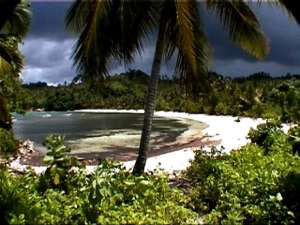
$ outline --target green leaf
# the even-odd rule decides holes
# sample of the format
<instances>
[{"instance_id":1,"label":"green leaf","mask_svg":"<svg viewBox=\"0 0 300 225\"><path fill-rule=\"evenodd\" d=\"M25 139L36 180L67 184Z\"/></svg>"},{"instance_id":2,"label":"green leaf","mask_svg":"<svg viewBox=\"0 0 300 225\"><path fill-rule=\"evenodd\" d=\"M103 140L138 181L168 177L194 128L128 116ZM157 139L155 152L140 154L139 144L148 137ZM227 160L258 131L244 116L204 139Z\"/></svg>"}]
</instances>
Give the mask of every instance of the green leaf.
<instances>
[{"instance_id":1,"label":"green leaf","mask_svg":"<svg viewBox=\"0 0 300 225\"><path fill-rule=\"evenodd\" d=\"M132 181L124 181L125 184L129 186L132 186L136 184Z\"/></svg>"},{"instance_id":2,"label":"green leaf","mask_svg":"<svg viewBox=\"0 0 300 225\"><path fill-rule=\"evenodd\" d=\"M151 184L150 181L144 180L140 182L142 184L146 186L147 186Z\"/></svg>"},{"instance_id":3,"label":"green leaf","mask_svg":"<svg viewBox=\"0 0 300 225\"><path fill-rule=\"evenodd\" d=\"M57 185L60 183L60 177L58 173L57 173L54 178L54 184Z\"/></svg>"},{"instance_id":4,"label":"green leaf","mask_svg":"<svg viewBox=\"0 0 300 225\"><path fill-rule=\"evenodd\" d=\"M48 163L54 160L54 157L52 156L46 155L43 160L45 163Z\"/></svg>"}]
</instances>

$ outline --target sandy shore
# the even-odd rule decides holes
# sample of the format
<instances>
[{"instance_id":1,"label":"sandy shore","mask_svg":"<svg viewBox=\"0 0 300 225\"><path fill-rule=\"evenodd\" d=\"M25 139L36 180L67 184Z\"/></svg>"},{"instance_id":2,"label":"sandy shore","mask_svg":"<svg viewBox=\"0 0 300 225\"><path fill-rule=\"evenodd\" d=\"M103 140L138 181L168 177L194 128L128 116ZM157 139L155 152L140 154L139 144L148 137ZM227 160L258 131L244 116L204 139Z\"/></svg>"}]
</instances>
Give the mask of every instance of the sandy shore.
<instances>
[{"instance_id":1,"label":"sandy shore","mask_svg":"<svg viewBox=\"0 0 300 225\"><path fill-rule=\"evenodd\" d=\"M156 112L155 115L158 116L162 116L174 118L181 118L190 119L203 122L209 126L201 132L208 140L215 141L220 141L220 144L215 147L221 148L221 145L224 149L224 152L229 153L231 150L236 149L248 143L250 141L246 138L250 128L254 128L265 120L260 119L244 118L240 116L240 122L236 122L237 117L227 116L216 116L201 114L175 113L177 112ZM150 158L147 160L146 169L148 171L158 168L164 169L165 171L170 173L186 169L190 164L190 160L194 160L194 149L190 148L187 148L174 152L167 153L162 155ZM129 161L124 163L128 169L132 168L134 164L134 161ZM205 146L205 148L209 148L209 146Z\"/></svg>"},{"instance_id":2,"label":"sandy shore","mask_svg":"<svg viewBox=\"0 0 300 225\"><path fill-rule=\"evenodd\" d=\"M222 145L225 152L229 153L232 149L236 149L249 142L246 138L249 130L253 127L254 128L265 120L240 117L240 122L236 122L237 117L227 116L216 116L201 114L193 114L173 112L167 112L159 111L155 112L155 116L174 118L188 119L203 122L209 126L200 132L204 135L206 140L215 141L220 141L220 144L216 147L220 148ZM190 162L194 157L194 149L190 148L186 148L180 150L152 157L147 160L146 169L148 171L154 170L156 168L160 168L170 173L186 169L189 166ZM78 110L75 112L104 113L143 113L143 110ZM21 166L18 159L11 163L11 167L18 170L25 170L26 166ZM135 160L124 162L125 168L131 169L134 165ZM46 167L32 167L38 173L45 171ZM94 166L88 166L87 168L90 172L96 167Z\"/></svg>"}]
</instances>

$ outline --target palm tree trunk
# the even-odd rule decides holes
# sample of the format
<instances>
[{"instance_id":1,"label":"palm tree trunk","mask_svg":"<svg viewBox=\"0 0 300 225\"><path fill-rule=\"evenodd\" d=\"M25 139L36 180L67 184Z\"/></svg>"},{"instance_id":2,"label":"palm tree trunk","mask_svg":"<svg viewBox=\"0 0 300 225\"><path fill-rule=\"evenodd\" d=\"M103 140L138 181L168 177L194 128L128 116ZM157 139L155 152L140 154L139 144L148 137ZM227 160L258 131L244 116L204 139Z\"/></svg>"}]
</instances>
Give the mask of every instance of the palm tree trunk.
<instances>
[{"instance_id":1,"label":"palm tree trunk","mask_svg":"<svg viewBox=\"0 0 300 225\"><path fill-rule=\"evenodd\" d=\"M163 22L160 25L158 33L158 38L156 42L156 46L154 58L152 66L151 75L149 82L147 100L145 104L144 120L142 133L141 137L139 150L137 159L132 173L139 176L139 175L143 174L145 167L147 158L147 154L149 150L150 146L150 136L152 128L153 116L155 108L157 91L158 89L158 83L160 76L160 70L163 52L164 40L165 26Z\"/></svg>"}]
</instances>

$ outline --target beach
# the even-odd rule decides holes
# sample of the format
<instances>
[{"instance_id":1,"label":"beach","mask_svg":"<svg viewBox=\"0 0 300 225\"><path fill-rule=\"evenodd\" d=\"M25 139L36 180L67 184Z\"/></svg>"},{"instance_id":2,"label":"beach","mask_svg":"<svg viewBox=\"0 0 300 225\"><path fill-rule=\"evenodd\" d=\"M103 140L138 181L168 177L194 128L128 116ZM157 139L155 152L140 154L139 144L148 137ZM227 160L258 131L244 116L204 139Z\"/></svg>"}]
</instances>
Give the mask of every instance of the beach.
<instances>
[{"instance_id":1,"label":"beach","mask_svg":"<svg viewBox=\"0 0 300 225\"><path fill-rule=\"evenodd\" d=\"M262 119L258 119L241 117L225 116L219 116L200 114L193 114L178 112L171 112L157 111L154 116L181 119L187 119L202 122L208 126L199 132L195 132L195 129L187 130L181 138L185 136L198 138L201 138L203 142L210 143L215 143L210 145L211 144L204 145L202 149L201 146L188 147L158 155L153 156L148 158L145 170L148 171L152 171L159 168L169 173L177 172L185 169L189 166L190 162L194 157L194 151L200 150L209 150L212 145L214 145L218 148L223 148L224 153L229 153L231 150L236 149L248 143L247 135L250 129L265 121ZM84 110L76 110L76 112L103 113L143 113L143 110L126 110L86 109ZM28 167L20 164L20 158L16 158L9 166L15 170L23 171ZM136 160L131 160L129 161L122 162L127 169L132 169ZM46 168L45 166L32 167L32 169L38 173L44 172ZM88 172L92 172L96 166L87 166ZM188 132L193 132L192 134Z\"/></svg>"},{"instance_id":2,"label":"beach","mask_svg":"<svg viewBox=\"0 0 300 225\"><path fill-rule=\"evenodd\" d=\"M156 112L155 115L158 116L162 116L174 118L182 118L189 119L203 122L209 126L203 130L202 129L202 134L206 140L219 143L215 146L220 149L222 147L224 153L229 153L231 150L240 148L242 146L248 143L247 134L251 128L256 128L258 124L265 122L263 119L255 119L251 118L239 117L239 122L237 122L237 117L229 116L217 116L201 114L195 114L172 112ZM157 168L162 169L169 173L180 171L186 169L190 165L190 161L194 159L194 150L202 150L198 147L195 148L186 148L176 151L149 158L146 165L146 171L151 171ZM125 167L129 169L134 166L134 161L129 161L124 163ZM207 145L203 147L203 150L208 150L212 145Z\"/></svg>"}]
</instances>

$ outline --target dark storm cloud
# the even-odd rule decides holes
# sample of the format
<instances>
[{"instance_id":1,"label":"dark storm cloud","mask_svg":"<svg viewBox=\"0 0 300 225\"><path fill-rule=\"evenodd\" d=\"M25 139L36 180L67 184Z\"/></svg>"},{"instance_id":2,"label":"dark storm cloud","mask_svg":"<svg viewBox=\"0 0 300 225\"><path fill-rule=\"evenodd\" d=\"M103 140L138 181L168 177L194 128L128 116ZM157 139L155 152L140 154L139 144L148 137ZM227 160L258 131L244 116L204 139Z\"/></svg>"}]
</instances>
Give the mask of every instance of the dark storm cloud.
<instances>
[{"instance_id":1,"label":"dark storm cloud","mask_svg":"<svg viewBox=\"0 0 300 225\"><path fill-rule=\"evenodd\" d=\"M257 4L252 3L251 7L259 19L263 31L269 40L270 42L271 51L264 61L265 62L272 62L284 65L299 65L300 49L300 26L291 18L289 18L283 10L268 4L262 4L259 8ZM220 22L214 14L206 14L204 16L204 22L208 38L214 50L214 58L217 60L232 60L241 59L248 62L257 62L257 60L245 53L230 41L227 31L224 30Z\"/></svg>"},{"instance_id":2,"label":"dark storm cloud","mask_svg":"<svg viewBox=\"0 0 300 225\"><path fill-rule=\"evenodd\" d=\"M267 4L262 4L259 8L256 3L252 3L251 7L260 20L264 31L270 40L271 49L270 53L264 61L258 61L245 53L230 41L228 34L223 28L222 24L217 20L215 15L207 12L205 8L201 11L203 22L209 40L213 49L213 61L211 69L216 71L222 74L234 76L248 75L255 72L261 71L265 71L275 75L281 75L288 72L295 73L300 73L300 26L286 15L284 11L275 7L271 7ZM68 34L65 30L64 20L66 12L70 5L70 1L53 1L49 2L41 1L32 1L32 13L33 15L31 28L22 50L26 57L27 64L24 73L23 80L27 82L46 81L53 83L63 82L66 80L70 81L75 76L76 72L72 65L72 61L70 58L75 39ZM117 63L112 66L111 73L113 74L123 72L129 68L135 68L150 73L154 50L154 44L156 35L152 35L152 40L145 43L145 50L142 56L136 55L134 64L125 66ZM175 59L166 66L162 66L162 73L172 74L174 70Z\"/></svg>"},{"instance_id":3,"label":"dark storm cloud","mask_svg":"<svg viewBox=\"0 0 300 225\"><path fill-rule=\"evenodd\" d=\"M65 31L65 27L64 20L66 12L70 5L70 2L66 1L31 1L32 19L29 35L26 38L22 47L22 51L25 56L26 65L22 77L23 81L27 83L30 82L45 81L54 84L66 81L71 81L75 74L75 71L72 66L71 56L74 43L74 38Z\"/></svg>"},{"instance_id":4,"label":"dark storm cloud","mask_svg":"<svg viewBox=\"0 0 300 225\"><path fill-rule=\"evenodd\" d=\"M213 58L216 59L223 59L228 60L244 58L246 60L251 60L251 57L245 54L243 51L230 41L229 35L220 22L217 18L218 18L215 14L207 11L205 7L205 4L201 4L201 11L202 22L204 26L208 40L210 44L213 49Z\"/></svg>"},{"instance_id":5,"label":"dark storm cloud","mask_svg":"<svg viewBox=\"0 0 300 225\"><path fill-rule=\"evenodd\" d=\"M31 5L32 15L32 21L30 31L28 38L40 38L60 40L61 39L71 38L71 36L66 32L65 27L64 19L67 11L71 4L71 2L65 1L57 2L53 2L33 1Z\"/></svg>"},{"instance_id":6,"label":"dark storm cloud","mask_svg":"<svg viewBox=\"0 0 300 225\"><path fill-rule=\"evenodd\" d=\"M266 34L270 39L271 51L269 55L266 60L278 63L284 65L299 65L300 53L300 27L292 18L287 16L286 12L282 9L279 9L275 7L267 7L266 5L260 8L256 7L255 10L256 14L261 20L262 25L264 30Z\"/></svg>"},{"instance_id":7,"label":"dark storm cloud","mask_svg":"<svg viewBox=\"0 0 300 225\"><path fill-rule=\"evenodd\" d=\"M56 66L61 63L65 60L69 60L70 55L72 50L73 42L71 39L61 40L63 41L58 42L54 40L42 39L28 39L25 44L22 48L23 53L27 56L26 59L26 63L32 65L34 65L38 67L51 67Z\"/></svg>"},{"instance_id":8,"label":"dark storm cloud","mask_svg":"<svg viewBox=\"0 0 300 225\"><path fill-rule=\"evenodd\" d=\"M35 66L33 67L29 65L25 67L23 77L22 75L22 80L26 83L42 81L42 82L46 82L51 85L56 85L65 81L69 82L73 80L74 73L71 69L70 71L70 66L66 66L62 64L59 64L54 70L48 67L37 67Z\"/></svg>"},{"instance_id":9,"label":"dark storm cloud","mask_svg":"<svg viewBox=\"0 0 300 225\"><path fill-rule=\"evenodd\" d=\"M22 48L22 51L26 57L26 64L25 69L23 73L22 79L26 82L31 82L44 81L52 83L60 83L66 80L71 81L74 76L75 72L72 66L72 62L70 59L72 52L72 47L74 43L73 39L68 39L59 41L47 39L28 39Z\"/></svg>"}]
</instances>

